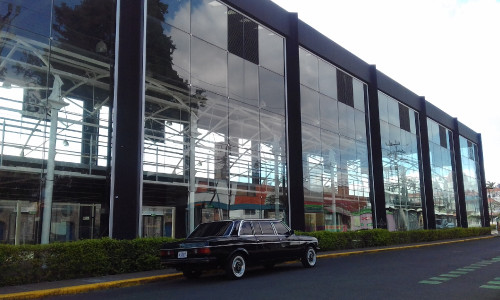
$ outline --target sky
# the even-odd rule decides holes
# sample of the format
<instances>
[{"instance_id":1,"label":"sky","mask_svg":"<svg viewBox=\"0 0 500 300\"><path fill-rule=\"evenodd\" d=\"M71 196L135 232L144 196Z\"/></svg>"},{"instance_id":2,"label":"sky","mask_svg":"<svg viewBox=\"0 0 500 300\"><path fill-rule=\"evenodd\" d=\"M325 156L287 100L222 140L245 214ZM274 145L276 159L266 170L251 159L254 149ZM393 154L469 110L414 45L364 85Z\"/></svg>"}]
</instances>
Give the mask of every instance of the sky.
<instances>
[{"instance_id":1,"label":"sky","mask_svg":"<svg viewBox=\"0 0 500 300\"><path fill-rule=\"evenodd\" d=\"M481 134L482 139L486 181L500 183L500 8L500 0L302 0L271 0L289 12L297 12L300 19L314 28L367 63L376 65L377 69L453 117L476 132Z\"/></svg>"}]
</instances>

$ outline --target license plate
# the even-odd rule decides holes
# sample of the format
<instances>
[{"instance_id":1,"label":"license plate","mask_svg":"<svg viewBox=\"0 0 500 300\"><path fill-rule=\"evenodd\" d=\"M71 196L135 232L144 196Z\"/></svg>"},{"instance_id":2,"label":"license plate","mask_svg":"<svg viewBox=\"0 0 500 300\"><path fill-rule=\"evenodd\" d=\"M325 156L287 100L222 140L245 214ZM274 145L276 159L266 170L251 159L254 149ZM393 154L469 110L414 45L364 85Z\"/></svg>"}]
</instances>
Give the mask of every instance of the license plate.
<instances>
[{"instance_id":1,"label":"license plate","mask_svg":"<svg viewBox=\"0 0 500 300\"><path fill-rule=\"evenodd\" d=\"M179 251L178 254L178 258L187 258L187 251Z\"/></svg>"}]
</instances>

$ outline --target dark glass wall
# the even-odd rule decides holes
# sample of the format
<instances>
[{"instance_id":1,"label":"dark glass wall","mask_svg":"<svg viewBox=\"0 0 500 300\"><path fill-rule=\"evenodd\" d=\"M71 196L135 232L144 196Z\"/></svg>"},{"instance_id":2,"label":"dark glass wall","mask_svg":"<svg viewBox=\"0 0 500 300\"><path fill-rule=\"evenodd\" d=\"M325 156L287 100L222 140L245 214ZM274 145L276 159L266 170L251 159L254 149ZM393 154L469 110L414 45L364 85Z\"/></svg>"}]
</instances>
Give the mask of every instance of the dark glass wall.
<instances>
[{"instance_id":1,"label":"dark glass wall","mask_svg":"<svg viewBox=\"0 0 500 300\"><path fill-rule=\"evenodd\" d=\"M467 216L467 223L469 227L480 227L482 224L481 220L485 211L488 211L488 208L484 209L482 203L483 196L481 190L481 181L479 161L478 148L476 144L460 135L459 139L463 176L465 200Z\"/></svg>"}]
</instances>

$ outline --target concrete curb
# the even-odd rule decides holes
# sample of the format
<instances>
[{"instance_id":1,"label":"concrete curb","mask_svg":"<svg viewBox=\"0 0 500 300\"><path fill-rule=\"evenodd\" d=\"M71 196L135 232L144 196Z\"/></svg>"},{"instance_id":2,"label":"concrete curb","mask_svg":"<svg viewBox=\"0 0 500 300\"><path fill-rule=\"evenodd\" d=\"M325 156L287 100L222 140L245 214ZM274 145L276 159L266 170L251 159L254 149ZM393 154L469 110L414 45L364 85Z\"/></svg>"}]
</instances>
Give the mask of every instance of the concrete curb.
<instances>
[{"instance_id":1,"label":"concrete curb","mask_svg":"<svg viewBox=\"0 0 500 300\"><path fill-rule=\"evenodd\" d=\"M76 294L107 289L134 286L157 281L182 277L182 273L173 273L171 274L159 275L112 281L63 287L33 291L5 294L0 295L0 300L7 299L38 299L46 297L72 294ZM372 253L410 249L433 246L448 244L471 241L493 238L497 235L492 235L490 236L481 237L439 242L391 247L383 248L360 250L344 252L321 254L316 257L320 258L330 258Z\"/></svg>"}]
</instances>

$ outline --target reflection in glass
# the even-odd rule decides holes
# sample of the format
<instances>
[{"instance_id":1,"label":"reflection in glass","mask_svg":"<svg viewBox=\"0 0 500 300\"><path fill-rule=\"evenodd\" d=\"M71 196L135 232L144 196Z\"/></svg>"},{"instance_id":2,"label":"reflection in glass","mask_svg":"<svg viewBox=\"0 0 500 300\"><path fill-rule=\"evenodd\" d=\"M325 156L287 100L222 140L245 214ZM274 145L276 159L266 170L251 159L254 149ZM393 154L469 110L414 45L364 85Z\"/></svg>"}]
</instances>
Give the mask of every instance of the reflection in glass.
<instances>
[{"instance_id":1,"label":"reflection in glass","mask_svg":"<svg viewBox=\"0 0 500 300\"><path fill-rule=\"evenodd\" d=\"M254 106L258 106L259 92L259 87L258 66L232 54L229 54L228 61L228 80L229 96L235 99L237 99Z\"/></svg>"},{"instance_id":2,"label":"reflection in glass","mask_svg":"<svg viewBox=\"0 0 500 300\"><path fill-rule=\"evenodd\" d=\"M464 186L465 199L467 215L467 222L469 227L478 227L482 226L481 221L481 212L483 212L482 204L481 181L479 165L479 161L477 145L465 138L461 136L459 136L462 166Z\"/></svg>"},{"instance_id":3,"label":"reflection in glass","mask_svg":"<svg viewBox=\"0 0 500 300\"><path fill-rule=\"evenodd\" d=\"M339 133L339 118L338 101L322 95L320 95L320 118L321 128L334 132Z\"/></svg>"},{"instance_id":4,"label":"reflection in glass","mask_svg":"<svg viewBox=\"0 0 500 300\"><path fill-rule=\"evenodd\" d=\"M274 73L263 68L259 68L259 83L260 87L259 91L260 99L260 107L264 109L281 115L285 115L285 91L284 78L278 74Z\"/></svg>"},{"instance_id":5,"label":"reflection in glass","mask_svg":"<svg viewBox=\"0 0 500 300\"><path fill-rule=\"evenodd\" d=\"M160 20L184 31L189 32L190 28L190 0L169 0L153 1L149 0L148 3L148 10L155 5L161 6L165 6L167 10L161 9L156 10L155 14L148 14Z\"/></svg>"},{"instance_id":6,"label":"reflection in glass","mask_svg":"<svg viewBox=\"0 0 500 300\"><path fill-rule=\"evenodd\" d=\"M284 74L284 39L273 32L259 25L259 61L260 65L270 70L283 76Z\"/></svg>"},{"instance_id":7,"label":"reflection in glass","mask_svg":"<svg viewBox=\"0 0 500 300\"><path fill-rule=\"evenodd\" d=\"M457 208L456 204L457 198L454 159L454 149L449 145L453 145L451 132L441 125L430 119L426 119L429 131L429 148L431 161L432 181L434 205L434 209L436 218L436 228L447 228L457 226L457 215L456 217Z\"/></svg>"},{"instance_id":8,"label":"reflection in glass","mask_svg":"<svg viewBox=\"0 0 500 300\"><path fill-rule=\"evenodd\" d=\"M329 96L330 98L337 99L337 87L336 68L330 64L320 59L319 62L319 91L323 94Z\"/></svg>"},{"instance_id":9,"label":"reflection in glass","mask_svg":"<svg viewBox=\"0 0 500 300\"><path fill-rule=\"evenodd\" d=\"M319 93L310 89L306 87L302 86L301 89L301 121L313 125L319 126L320 120L320 116Z\"/></svg>"},{"instance_id":10,"label":"reflection in glass","mask_svg":"<svg viewBox=\"0 0 500 300\"><path fill-rule=\"evenodd\" d=\"M418 141L419 137L418 132L412 132L395 125L394 123L400 124L400 117L399 102L379 91L379 101L380 125L382 148L382 162L383 166L385 198L387 219L387 228L391 231L402 231L419 229L423 229L422 201L422 197L420 189L420 163L418 149ZM388 102L389 106L398 109L393 111L396 115L388 117ZM414 115L418 120L418 113L408 108L409 115ZM392 123L387 123L390 119Z\"/></svg>"},{"instance_id":11,"label":"reflection in glass","mask_svg":"<svg viewBox=\"0 0 500 300\"><path fill-rule=\"evenodd\" d=\"M302 48L299 48L300 78L300 83L307 86L312 89L318 91L318 59L316 56Z\"/></svg>"},{"instance_id":12,"label":"reflection in glass","mask_svg":"<svg viewBox=\"0 0 500 300\"><path fill-rule=\"evenodd\" d=\"M192 38L191 45L191 72L192 84L208 91L211 91L222 95L226 95L227 69L227 52L196 38Z\"/></svg>"},{"instance_id":13,"label":"reflection in glass","mask_svg":"<svg viewBox=\"0 0 500 300\"><path fill-rule=\"evenodd\" d=\"M223 49L227 49L228 33L228 25L227 14L228 10L226 6L219 2L214 0L191 0L191 33L197 37Z\"/></svg>"}]
</instances>

